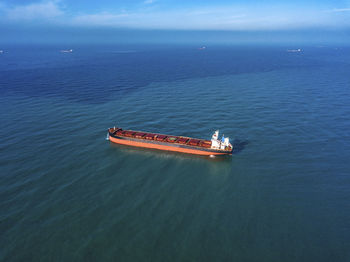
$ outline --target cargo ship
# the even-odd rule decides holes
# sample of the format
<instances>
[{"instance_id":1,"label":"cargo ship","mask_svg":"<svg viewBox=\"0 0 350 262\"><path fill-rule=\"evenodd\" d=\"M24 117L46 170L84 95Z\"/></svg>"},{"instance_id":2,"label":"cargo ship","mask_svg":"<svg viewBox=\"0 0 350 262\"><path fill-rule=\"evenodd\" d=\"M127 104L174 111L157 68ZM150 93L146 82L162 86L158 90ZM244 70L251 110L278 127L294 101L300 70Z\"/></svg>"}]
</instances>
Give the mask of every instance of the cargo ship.
<instances>
[{"instance_id":1,"label":"cargo ship","mask_svg":"<svg viewBox=\"0 0 350 262\"><path fill-rule=\"evenodd\" d=\"M122 128L114 127L108 129L107 139L114 143L137 147L156 149L161 150L178 152L192 154L209 156L224 155L232 155L233 147L229 141L229 138L223 136L219 140L219 131L217 130L212 136L211 140L198 139L189 137L168 135L138 131L128 130L123 130Z\"/></svg>"}]
</instances>

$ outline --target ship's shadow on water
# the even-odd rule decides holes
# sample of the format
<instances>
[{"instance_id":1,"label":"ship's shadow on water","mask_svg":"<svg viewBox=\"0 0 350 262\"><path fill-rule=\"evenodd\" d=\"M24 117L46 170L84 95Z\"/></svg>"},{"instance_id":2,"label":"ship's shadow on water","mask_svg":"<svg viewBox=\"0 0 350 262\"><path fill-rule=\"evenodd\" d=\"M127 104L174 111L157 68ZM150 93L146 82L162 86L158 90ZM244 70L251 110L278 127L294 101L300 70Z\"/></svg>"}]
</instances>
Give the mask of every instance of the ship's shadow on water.
<instances>
[{"instance_id":1,"label":"ship's shadow on water","mask_svg":"<svg viewBox=\"0 0 350 262\"><path fill-rule=\"evenodd\" d=\"M171 159L171 158L175 159L186 160L206 160L216 162L231 162L232 160L232 155L216 156L212 157L208 156L196 155L176 152L168 151L161 151L156 149L142 148L136 148L125 145L110 143L110 147L114 150L116 154L122 153L126 155L134 156L155 157Z\"/></svg>"},{"instance_id":2,"label":"ship's shadow on water","mask_svg":"<svg viewBox=\"0 0 350 262\"><path fill-rule=\"evenodd\" d=\"M249 140L245 140L235 139L232 143L234 149L233 150L233 154L237 154L244 150L246 146L250 143Z\"/></svg>"}]
</instances>

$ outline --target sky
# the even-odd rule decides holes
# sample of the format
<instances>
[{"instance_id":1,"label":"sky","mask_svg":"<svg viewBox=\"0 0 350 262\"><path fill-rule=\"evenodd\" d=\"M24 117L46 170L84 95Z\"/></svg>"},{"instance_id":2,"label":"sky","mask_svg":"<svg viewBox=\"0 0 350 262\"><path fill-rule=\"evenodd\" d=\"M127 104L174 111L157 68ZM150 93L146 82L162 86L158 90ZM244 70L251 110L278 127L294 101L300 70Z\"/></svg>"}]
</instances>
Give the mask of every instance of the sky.
<instances>
[{"instance_id":1,"label":"sky","mask_svg":"<svg viewBox=\"0 0 350 262\"><path fill-rule=\"evenodd\" d=\"M210 1L206 0L190 0L184 1L164 0L18 0L0 0L0 28L2 32L0 42L60 41L119 41L123 42L152 41L185 41L216 41L231 41L255 39L263 41L278 41L279 38L285 41L295 41L306 39L321 41L325 40L346 41L350 40L350 0L287 0L237 0L233 1L223 0Z\"/></svg>"}]
</instances>

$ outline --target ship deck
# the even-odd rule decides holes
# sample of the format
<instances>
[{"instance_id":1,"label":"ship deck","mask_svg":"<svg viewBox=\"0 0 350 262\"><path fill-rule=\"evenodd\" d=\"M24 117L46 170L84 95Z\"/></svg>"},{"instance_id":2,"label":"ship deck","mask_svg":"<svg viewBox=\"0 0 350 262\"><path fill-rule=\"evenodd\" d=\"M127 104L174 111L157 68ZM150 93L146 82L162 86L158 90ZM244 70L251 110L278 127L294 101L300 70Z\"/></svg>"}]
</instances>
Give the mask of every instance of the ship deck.
<instances>
[{"instance_id":1,"label":"ship deck","mask_svg":"<svg viewBox=\"0 0 350 262\"><path fill-rule=\"evenodd\" d=\"M159 149L170 150L182 152L189 151L194 151L191 153L195 153L195 151L200 151L200 153L211 154L228 154L232 153L232 147L226 147L225 149L221 149L211 148L212 143L210 140L200 139L182 136L177 136L146 132L130 130L124 130L120 128L114 127L109 129L109 136L112 137L111 141L113 142L125 144L142 147L142 146Z\"/></svg>"}]
</instances>

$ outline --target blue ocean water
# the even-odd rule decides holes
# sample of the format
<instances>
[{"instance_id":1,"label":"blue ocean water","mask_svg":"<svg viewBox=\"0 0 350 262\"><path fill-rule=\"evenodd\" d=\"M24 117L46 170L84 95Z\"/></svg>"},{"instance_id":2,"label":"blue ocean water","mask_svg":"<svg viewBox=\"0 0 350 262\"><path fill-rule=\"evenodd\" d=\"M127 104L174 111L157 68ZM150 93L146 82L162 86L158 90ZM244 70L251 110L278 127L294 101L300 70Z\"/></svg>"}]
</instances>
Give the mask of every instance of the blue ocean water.
<instances>
[{"instance_id":1,"label":"blue ocean water","mask_svg":"<svg viewBox=\"0 0 350 262\"><path fill-rule=\"evenodd\" d=\"M304 46L301 52L286 52L293 47L271 46L209 46L203 51L194 46L123 46L119 45L73 46L73 53L60 53L66 46L3 46L4 53L0 54L0 110L1 114L0 137L0 261L350 261L350 100L350 47ZM231 138L235 149L232 157L210 158L118 146L105 140L107 128L115 125L130 129L207 138L217 129Z\"/></svg>"}]
</instances>

